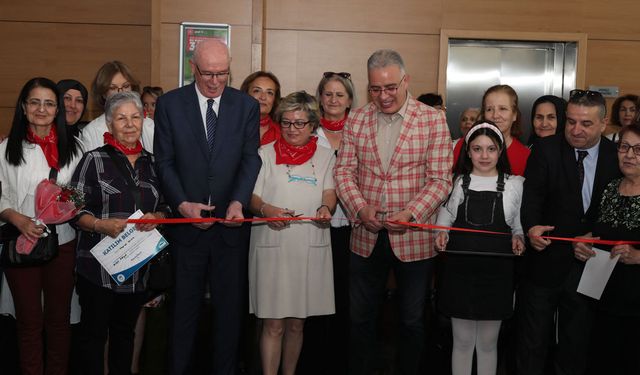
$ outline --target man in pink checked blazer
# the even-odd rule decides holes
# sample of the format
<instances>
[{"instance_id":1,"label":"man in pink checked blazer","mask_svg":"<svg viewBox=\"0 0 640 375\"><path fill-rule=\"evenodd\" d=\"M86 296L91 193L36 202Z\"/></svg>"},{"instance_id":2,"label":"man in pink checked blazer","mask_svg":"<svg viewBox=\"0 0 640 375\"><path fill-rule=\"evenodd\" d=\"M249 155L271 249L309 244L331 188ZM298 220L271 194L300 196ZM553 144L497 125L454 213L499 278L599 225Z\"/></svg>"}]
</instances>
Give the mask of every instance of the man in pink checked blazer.
<instances>
[{"instance_id":1,"label":"man in pink checked blazer","mask_svg":"<svg viewBox=\"0 0 640 375\"><path fill-rule=\"evenodd\" d=\"M350 113L344 130L335 170L335 178L338 195L350 218L359 219L361 223L353 229L351 240L350 279L350 302L351 336L349 374L370 374L374 368L377 311L382 301L389 270L393 267L398 286L401 325L397 351L397 369L400 374L417 374L424 345L424 310L434 264L433 236L430 231L409 229L395 222L433 223L438 208L447 196L451 187L452 151L450 133L442 113L413 99L408 92L409 79L401 56L393 50L378 50L368 60L368 88L372 102Z\"/></svg>"}]
</instances>

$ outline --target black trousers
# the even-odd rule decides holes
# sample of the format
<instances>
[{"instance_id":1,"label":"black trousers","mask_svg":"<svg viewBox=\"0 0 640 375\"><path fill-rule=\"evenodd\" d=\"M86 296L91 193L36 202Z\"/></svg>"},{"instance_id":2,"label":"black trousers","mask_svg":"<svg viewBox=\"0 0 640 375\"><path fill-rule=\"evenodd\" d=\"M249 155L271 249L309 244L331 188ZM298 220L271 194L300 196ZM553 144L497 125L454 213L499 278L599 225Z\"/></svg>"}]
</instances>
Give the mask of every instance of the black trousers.
<instances>
[{"instance_id":1,"label":"black trousers","mask_svg":"<svg viewBox=\"0 0 640 375\"><path fill-rule=\"evenodd\" d=\"M594 300L576 292L581 274L581 270L577 264L569 272L564 283L555 287L545 287L533 284L525 280L520 287L516 307L518 328L517 349L517 367L519 375L539 375L544 374L545 365L549 351L553 348L554 316L557 310L558 316L557 327L558 341L555 347L555 360L554 364L556 375L575 375L584 374L587 368L588 351L594 315Z\"/></svg>"},{"instance_id":2,"label":"black trousers","mask_svg":"<svg viewBox=\"0 0 640 375\"><path fill-rule=\"evenodd\" d=\"M350 225L341 227L331 227L331 237L334 283L335 304L336 314L330 315L309 317L305 320L304 341L297 369L297 373L310 375L321 374L333 374L338 375L347 373L349 349L349 266L350 252L349 244L351 229Z\"/></svg>"},{"instance_id":3,"label":"black trousers","mask_svg":"<svg viewBox=\"0 0 640 375\"><path fill-rule=\"evenodd\" d=\"M200 313L207 282L210 289L212 308L211 322L213 347L211 355L211 374L235 374L236 370L241 326L248 311L246 290L248 261L247 241L240 241L234 246L225 242L219 232L212 228L212 232L201 235L193 245L185 246L174 241L171 246L176 265L175 284L175 293L171 304L170 353L170 375L182 375L195 373L191 361L193 354Z\"/></svg>"},{"instance_id":4,"label":"black trousers","mask_svg":"<svg viewBox=\"0 0 640 375\"><path fill-rule=\"evenodd\" d=\"M398 284L397 292L400 316L397 352L397 375L411 375L418 374L421 360L424 356L425 333L424 318L427 292L435 264L435 258L409 262L401 262L392 251L387 230L379 231L377 242L370 257L365 258L351 252L350 265L350 317L351 321L349 359L349 375L368 375L375 370L378 310L383 301L389 271L392 267Z\"/></svg>"},{"instance_id":5,"label":"black trousers","mask_svg":"<svg viewBox=\"0 0 640 375\"><path fill-rule=\"evenodd\" d=\"M593 375L605 374L612 375L636 375L640 374L640 320L639 316L624 316L616 315L606 311L597 311L591 343L591 354L589 357L589 369L588 374Z\"/></svg>"},{"instance_id":6,"label":"black trousers","mask_svg":"<svg viewBox=\"0 0 640 375\"><path fill-rule=\"evenodd\" d=\"M110 290L94 284L82 276L78 276L76 287L79 297L79 301L82 309L80 331L78 340L79 348L80 374L87 375L104 374L104 359L105 343L109 340L109 354L108 359L109 375L130 375L133 350L134 331L137 318L141 308L145 301L145 293L123 294L117 294Z\"/></svg>"}]
</instances>

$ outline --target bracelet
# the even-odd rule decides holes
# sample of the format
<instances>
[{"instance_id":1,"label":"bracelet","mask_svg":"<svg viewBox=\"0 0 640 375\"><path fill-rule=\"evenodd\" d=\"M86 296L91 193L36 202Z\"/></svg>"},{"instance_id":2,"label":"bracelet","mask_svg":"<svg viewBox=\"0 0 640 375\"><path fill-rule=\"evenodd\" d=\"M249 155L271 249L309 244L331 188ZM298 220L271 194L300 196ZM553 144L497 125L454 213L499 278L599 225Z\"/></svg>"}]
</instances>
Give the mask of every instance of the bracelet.
<instances>
[{"instance_id":1,"label":"bracelet","mask_svg":"<svg viewBox=\"0 0 640 375\"><path fill-rule=\"evenodd\" d=\"M262 217L266 217L263 210L264 208L267 204L268 203L264 202L263 203L260 207L259 212L261 216Z\"/></svg>"},{"instance_id":2,"label":"bracelet","mask_svg":"<svg viewBox=\"0 0 640 375\"><path fill-rule=\"evenodd\" d=\"M324 204L323 204L319 206L316 211L317 213L322 207L326 207L329 212L331 213L331 210L328 205Z\"/></svg>"},{"instance_id":3,"label":"bracelet","mask_svg":"<svg viewBox=\"0 0 640 375\"><path fill-rule=\"evenodd\" d=\"M92 228L93 228L93 232L96 232L97 234L96 226L97 222L101 219L97 218L94 218L96 219L94 220Z\"/></svg>"}]
</instances>

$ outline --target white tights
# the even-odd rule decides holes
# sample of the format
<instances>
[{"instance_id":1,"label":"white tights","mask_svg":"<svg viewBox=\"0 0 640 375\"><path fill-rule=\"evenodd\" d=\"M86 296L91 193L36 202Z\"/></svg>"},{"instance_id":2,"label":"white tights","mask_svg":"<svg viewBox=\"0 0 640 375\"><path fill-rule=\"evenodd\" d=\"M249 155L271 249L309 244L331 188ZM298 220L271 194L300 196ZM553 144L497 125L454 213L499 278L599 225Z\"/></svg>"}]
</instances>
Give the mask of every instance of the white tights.
<instances>
[{"instance_id":1,"label":"white tights","mask_svg":"<svg viewBox=\"0 0 640 375\"><path fill-rule=\"evenodd\" d=\"M477 375L495 375L497 364L497 344L499 332L502 321L498 320L489 321L485 320L481 321L451 318L453 337L452 375L471 375L474 347L477 355Z\"/></svg>"}]
</instances>

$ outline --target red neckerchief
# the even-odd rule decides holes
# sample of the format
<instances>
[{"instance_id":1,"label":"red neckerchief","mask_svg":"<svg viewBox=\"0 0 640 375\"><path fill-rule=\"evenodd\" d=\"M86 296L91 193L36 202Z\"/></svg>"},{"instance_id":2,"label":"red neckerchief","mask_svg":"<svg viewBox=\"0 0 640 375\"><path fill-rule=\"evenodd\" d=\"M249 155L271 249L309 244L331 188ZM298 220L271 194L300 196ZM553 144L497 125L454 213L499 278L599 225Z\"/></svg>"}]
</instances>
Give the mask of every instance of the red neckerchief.
<instances>
[{"instance_id":1,"label":"red neckerchief","mask_svg":"<svg viewBox=\"0 0 640 375\"><path fill-rule=\"evenodd\" d=\"M323 118L320 119L321 126L326 129L334 132L341 131L343 128L347 118L347 114L346 113L344 118L340 120L334 121Z\"/></svg>"},{"instance_id":2,"label":"red neckerchief","mask_svg":"<svg viewBox=\"0 0 640 375\"><path fill-rule=\"evenodd\" d=\"M300 146L295 146L288 144L281 135L274 144L274 148L276 153L276 164L301 165L310 159L314 154L317 148L317 136L312 136L307 144Z\"/></svg>"},{"instance_id":3,"label":"red neckerchief","mask_svg":"<svg viewBox=\"0 0 640 375\"><path fill-rule=\"evenodd\" d=\"M60 169L58 164L59 160L59 156L57 144L57 133L55 125L52 124L50 128L49 134L43 138L41 138L34 133L31 128L28 129L27 138L26 136L27 141L34 144L38 144L41 148L44 154L48 164L50 168Z\"/></svg>"},{"instance_id":4,"label":"red neckerchief","mask_svg":"<svg viewBox=\"0 0 640 375\"><path fill-rule=\"evenodd\" d=\"M140 153L142 150L142 144L138 139L136 146L132 148L127 147L123 145L115 139L111 133L105 132L103 136L104 138L104 143L112 146L126 155L134 155Z\"/></svg>"},{"instance_id":5,"label":"red neckerchief","mask_svg":"<svg viewBox=\"0 0 640 375\"><path fill-rule=\"evenodd\" d=\"M261 146L272 142L278 139L280 135L280 129L278 125L272 119L268 115L260 119L260 128L268 126L268 128L261 138L260 143Z\"/></svg>"}]
</instances>

